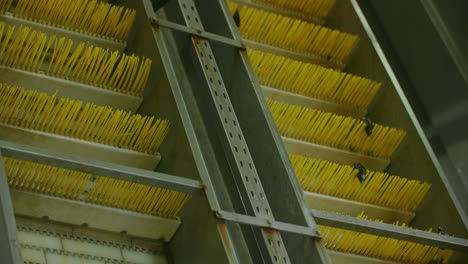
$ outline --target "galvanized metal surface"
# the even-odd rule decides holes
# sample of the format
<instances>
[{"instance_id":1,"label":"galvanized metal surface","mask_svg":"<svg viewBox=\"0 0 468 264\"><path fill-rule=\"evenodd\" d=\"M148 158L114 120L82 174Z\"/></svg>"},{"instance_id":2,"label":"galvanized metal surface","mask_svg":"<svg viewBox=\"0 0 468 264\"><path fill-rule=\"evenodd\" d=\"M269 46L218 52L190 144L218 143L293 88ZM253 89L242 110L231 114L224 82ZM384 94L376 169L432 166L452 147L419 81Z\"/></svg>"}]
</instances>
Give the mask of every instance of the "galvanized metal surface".
<instances>
[{"instance_id":1,"label":"galvanized metal surface","mask_svg":"<svg viewBox=\"0 0 468 264\"><path fill-rule=\"evenodd\" d=\"M425 135L420 123L417 119L415 113L402 88L404 76L397 77L389 62L390 54L385 53L382 45L386 43L384 36L377 31L360 8L360 1L338 1L334 12L328 20L328 25L335 28L339 28L347 32L361 36L361 44L346 69L348 72L382 82L382 94L373 108L369 110L369 117L376 122L389 126L405 129L408 133L406 139L399 148L398 153L392 157L392 163L388 168L388 172L394 175L399 175L408 178L432 183L431 189L417 211L416 216L412 223L414 228L425 229L431 227L436 230L440 225L451 233L461 237L468 237L468 233L459 210L463 207L459 195L455 192L449 179L442 169Z\"/></svg>"},{"instance_id":2,"label":"galvanized metal surface","mask_svg":"<svg viewBox=\"0 0 468 264\"><path fill-rule=\"evenodd\" d=\"M290 224L281 222L273 221L264 218L256 217L229 212L223 211L219 211L214 213L218 219L223 220L234 222L247 225L255 226L263 228L267 228L278 231L285 232L294 233L307 236L319 238L321 237L319 232L313 229Z\"/></svg>"},{"instance_id":3,"label":"galvanized metal surface","mask_svg":"<svg viewBox=\"0 0 468 264\"><path fill-rule=\"evenodd\" d=\"M264 191L261 184L252 158L247 145L244 139L243 133L226 89L210 44L207 40L204 40L193 37L192 39L195 50L210 91L211 97L215 106L228 146L225 146L230 150L232 157L230 164L233 170L237 170L238 175L235 179L237 185L242 185L245 189L246 195L241 192L242 199L251 206L250 212L257 216L272 220L274 219ZM262 229L261 232L271 261L278 263L290 263L288 254L283 245L283 241L279 232ZM186 23L189 26L199 30L204 30L199 17L195 3L191 0L178 0Z\"/></svg>"},{"instance_id":4,"label":"galvanized metal surface","mask_svg":"<svg viewBox=\"0 0 468 264\"><path fill-rule=\"evenodd\" d=\"M206 39L212 40L229 45L240 48L245 48L242 42L229 38L219 35L204 31L195 29L191 27L189 27L165 20L156 18L150 18L150 20L153 25L171 29L183 32Z\"/></svg>"},{"instance_id":5,"label":"galvanized metal surface","mask_svg":"<svg viewBox=\"0 0 468 264\"><path fill-rule=\"evenodd\" d=\"M151 28L147 20L141 23L141 31L136 35L134 44L148 50L147 35L152 34L157 45L156 50L160 50L157 64L165 67L161 69L168 76L159 81L161 86L170 90L183 126L179 127L186 131L187 136L193 158L203 182L207 200L202 197L198 199L192 199L181 213L181 217L185 223L180 228L169 245L173 261L177 263L192 263L198 261L202 262L207 260L205 256L210 255L210 263L225 263L229 261L242 260L242 263L253 263L251 259L255 255L246 248L245 233L241 232L237 225L221 225L217 223L211 210L223 208L232 208L232 202L225 185L224 180L221 176L225 171L220 162L220 156L216 156L208 129L203 120L202 109L200 109L196 101L199 84L195 84L191 78L194 74L193 70L186 70L188 57L181 57L178 46L183 44L175 39L179 35L166 28ZM143 1L144 8L133 3L141 11L147 13L149 17L156 17L149 1ZM206 243L199 243L195 244L187 242L194 237L204 237ZM179 9L176 1L169 3L166 9ZM161 10L157 17L166 21L165 10ZM174 160L175 166L168 164L168 168L180 168ZM182 250L185 254L176 254ZM181 24L180 19L176 24ZM192 90L192 85L197 88Z\"/></svg>"},{"instance_id":6,"label":"galvanized metal surface","mask_svg":"<svg viewBox=\"0 0 468 264\"><path fill-rule=\"evenodd\" d=\"M465 230L468 230L468 205L462 201L468 200L468 157L465 152L468 147L468 138L465 132L468 128L468 89L466 65L468 56L466 50L466 40L464 26L466 22L464 11L468 5L466 1L451 1L427 0L408 3L404 1L395 1L392 6L385 3L369 3L365 1L357 1L371 29L379 36L384 32L386 37L380 42L382 49L388 60L388 65L392 68L400 83L401 92L405 94L424 133L442 172L438 172L443 178L439 192L444 192L446 188L452 197L444 196L444 202L438 202L435 197L430 198L432 203L438 203L435 207L441 207L445 203L456 203L457 209L451 209L455 215L457 210L463 219ZM423 221L430 213L426 213L416 222ZM400 19L392 19L397 13ZM436 219L441 222L447 222L443 219ZM401 6L406 6L401 13Z\"/></svg>"},{"instance_id":7,"label":"galvanized metal surface","mask_svg":"<svg viewBox=\"0 0 468 264\"><path fill-rule=\"evenodd\" d=\"M20 251L13 208L6 176L5 173L2 157L2 152L0 149L0 255L3 262L8 263L23 263Z\"/></svg>"}]
</instances>

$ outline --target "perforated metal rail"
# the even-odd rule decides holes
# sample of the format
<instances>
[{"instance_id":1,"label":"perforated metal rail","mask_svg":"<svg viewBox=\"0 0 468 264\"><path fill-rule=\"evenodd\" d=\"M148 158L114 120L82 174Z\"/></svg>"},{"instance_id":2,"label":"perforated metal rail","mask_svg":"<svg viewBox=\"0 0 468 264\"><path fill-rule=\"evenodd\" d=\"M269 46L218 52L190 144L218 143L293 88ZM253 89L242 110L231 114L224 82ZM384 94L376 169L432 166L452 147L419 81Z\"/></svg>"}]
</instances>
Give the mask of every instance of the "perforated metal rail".
<instances>
[{"instance_id":1,"label":"perforated metal rail","mask_svg":"<svg viewBox=\"0 0 468 264\"><path fill-rule=\"evenodd\" d=\"M255 216L264 218L274 222L274 219L256 169L235 113L222 77L220 73L209 42L207 40L192 36L192 40L205 77L209 87L212 100L216 106L216 110L229 143L229 146L234 158L236 164L235 168L240 172L242 183L246 190L248 195L248 201L253 209ZM290 263L289 257L283 243L281 235L278 231L261 228L262 238L268 250L272 263ZM205 31L202 24L194 2L191 0L179 0L179 4L186 23L190 27L203 31Z\"/></svg>"}]
</instances>

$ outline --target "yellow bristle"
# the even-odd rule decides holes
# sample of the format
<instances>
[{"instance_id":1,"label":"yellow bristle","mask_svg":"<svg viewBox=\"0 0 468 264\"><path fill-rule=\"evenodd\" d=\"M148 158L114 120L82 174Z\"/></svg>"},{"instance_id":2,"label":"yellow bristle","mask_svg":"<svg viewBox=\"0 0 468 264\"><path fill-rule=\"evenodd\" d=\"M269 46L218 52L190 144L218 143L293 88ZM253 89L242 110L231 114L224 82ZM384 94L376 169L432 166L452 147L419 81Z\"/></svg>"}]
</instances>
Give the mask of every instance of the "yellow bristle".
<instances>
[{"instance_id":1,"label":"yellow bristle","mask_svg":"<svg viewBox=\"0 0 468 264\"><path fill-rule=\"evenodd\" d=\"M82 108L83 103L65 98L59 99L53 96L0 83L0 123L6 125L56 134L60 135L131 150L149 154L155 154L169 130L169 121L160 119L154 120L154 117L135 115L119 110L113 110L108 107L97 106L91 103L87 104Z\"/></svg>"},{"instance_id":2,"label":"yellow bristle","mask_svg":"<svg viewBox=\"0 0 468 264\"><path fill-rule=\"evenodd\" d=\"M91 35L110 38L120 41L125 41L131 29L136 16L136 11L128 8L116 6L106 3L94 0L18 0L11 11L14 16L31 21ZM1 11L5 12L10 9L12 0L4 0L0 2Z\"/></svg>"},{"instance_id":3,"label":"yellow bristle","mask_svg":"<svg viewBox=\"0 0 468 264\"><path fill-rule=\"evenodd\" d=\"M2 158L5 166L5 172L8 179L9 186L17 190L48 194L59 197L77 200L83 192L91 176L92 175L86 173L59 168L41 164L7 158Z\"/></svg>"},{"instance_id":4,"label":"yellow bristle","mask_svg":"<svg viewBox=\"0 0 468 264\"><path fill-rule=\"evenodd\" d=\"M189 195L175 191L167 190L156 187L147 186L140 184L127 182L119 180L101 177L98 177L90 191L86 201L92 203L113 207L130 210L146 214L156 215L169 218L175 218L190 197Z\"/></svg>"},{"instance_id":5,"label":"yellow bristle","mask_svg":"<svg viewBox=\"0 0 468 264\"><path fill-rule=\"evenodd\" d=\"M368 171L366 180L362 185L356 177L356 170L350 166L342 165L323 160L316 160L296 155L290 155L290 159L302 188L306 191L362 202L405 211L415 211L432 185L427 183L414 180L410 180L380 172ZM386 183L391 183L385 188L381 188Z\"/></svg>"},{"instance_id":6,"label":"yellow bristle","mask_svg":"<svg viewBox=\"0 0 468 264\"><path fill-rule=\"evenodd\" d=\"M335 62L344 63L351 53L358 41L358 37L345 33L323 27L292 18L248 7L242 7L240 10L240 26L239 30L243 38L254 41L259 42L297 52L312 55L317 55Z\"/></svg>"},{"instance_id":7,"label":"yellow bristle","mask_svg":"<svg viewBox=\"0 0 468 264\"><path fill-rule=\"evenodd\" d=\"M10 26L0 22L0 34L4 35L0 48L0 64L11 67L34 72L38 72L43 68L45 74L59 78L87 84L135 96L142 96L148 80L152 63L151 59L145 57L141 58L134 55L128 55L115 51L111 51L84 43L79 43L74 49L72 40L64 38L58 39L54 36L48 37L44 34L27 27L20 26L15 30L15 26ZM52 54L45 70L44 60L46 55L50 50Z\"/></svg>"},{"instance_id":8,"label":"yellow bristle","mask_svg":"<svg viewBox=\"0 0 468 264\"><path fill-rule=\"evenodd\" d=\"M11 188L22 191L26 191L40 193L75 200L79 200L88 185L91 186L86 197L85 202L134 211L146 214L155 215L174 219L191 196L186 194L169 190L103 177L97 177L91 185L89 185L92 174L54 167L42 164L8 158L3 158L8 183Z\"/></svg>"},{"instance_id":9,"label":"yellow bristle","mask_svg":"<svg viewBox=\"0 0 468 264\"><path fill-rule=\"evenodd\" d=\"M254 2L260 3L282 10L290 11L298 13L305 15L323 19L327 17L334 5L337 0L254 0Z\"/></svg>"},{"instance_id":10,"label":"yellow bristle","mask_svg":"<svg viewBox=\"0 0 468 264\"><path fill-rule=\"evenodd\" d=\"M233 15L236 11L238 7L237 3L235 3L231 1L228 0L227 3L231 14Z\"/></svg>"},{"instance_id":11,"label":"yellow bristle","mask_svg":"<svg viewBox=\"0 0 468 264\"><path fill-rule=\"evenodd\" d=\"M366 124L361 120L337 115L330 113L275 101L270 99L268 103L274 119L280 132L283 136L346 150L384 159L388 159L397 148L406 135L405 131L399 129L387 127L375 124L372 135L368 136L365 131Z\"/></svg>"},{"instance_id":12,"label":"yellow bristle","mask_svg":"<svg viewBox=\"0 0 468 264\"><path fill-rule=\"evenodd\" d=\"M13 0L0 0L0 13L3 14L4 14L9 11L12 4Z\"/></svg>"},{"instance_id":13,"label":"yellow bristle","mask_svg":"<svg viewBox=\"0 0 468 264\"><path fill-rule=\"evenodd\" d=\"M370 257L380 259L405 263L448 263L454 252L452 250L444 249L416 243L368 234L326 226L318 225L318 228L322 234L323 241L327 249L342 252ZM369 219L362 212L357 218L379 222L383 222L380 220ZM399 225L404 227L408 227L404 224L399 224L397 222L393 225ZM431 233L431 230L426 231Z\"/></svg>"},{"instance_id":14,"label":"yellow bristle","mask_svg":"<svg viewBox=\"0 0 468 264\"><path fill-rule=\"evenodd\" d=\"M367 79L316 65L310 63L306 63L248 48L248 52L252 65L261 84L267 86L306 96L317 98L363 109L367 109L380 88L382 84Z\"/></svg>"}]
</instances>

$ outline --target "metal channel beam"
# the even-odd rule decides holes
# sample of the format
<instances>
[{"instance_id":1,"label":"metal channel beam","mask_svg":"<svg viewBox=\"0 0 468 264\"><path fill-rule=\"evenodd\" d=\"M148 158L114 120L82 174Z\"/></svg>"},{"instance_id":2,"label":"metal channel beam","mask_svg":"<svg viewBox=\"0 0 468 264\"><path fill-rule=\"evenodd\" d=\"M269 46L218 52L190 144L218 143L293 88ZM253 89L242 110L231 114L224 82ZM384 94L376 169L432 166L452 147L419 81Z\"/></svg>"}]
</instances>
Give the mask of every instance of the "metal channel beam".
<instances>
[{"instance_id":1,"label":"metal channel beam","mask_svg":"<svg viewBox=\"0 0 468 264\"><path fill-rule=\"evenodd\" d=\"M23 263L20 253L19 243L18 241L16 225L15 221L13 208L11 199L6 176L2 159L2 153L0 150L0 255L3 263Z\"/></svg>"},{"instance_id":2,"label":"metal channel beam","mask_svg":"<svg viewBox=\"0 0 468 264\"><path fill-rule=\"evenodd\" d=\"M344 215L340 215L316 210L311 210L311 213L318 223L324 225L349 230L380 236L417 243L463 252L468 252L468 240L447 235L438 234L404 227L361 219L356 218Z\"/></svg>"},{"instance_id":3,"label":"metal channel beam","mask_svg":"<svg viewBox=\"0 0 468 264\"><path fill-rule=\"evenodd\" d=\"M229 210L233 209L235 201L229 194L228 188L232 185L225 182L223 175L229 172L218 152L219 145L214 140L212 124L206 122L207 111L206 103L199 103L200 93L205 89L198 89L203 85L195 77L203 76L197 72L190 56L187 52L193 50L192 44L185 32L159 26L153 26L150 31L144 31L145 34L152 34L158 50L161 62L164 66L168 81L190 145L198 171L203 182L208 204L200 203L201 211L199 206L188 206L181 217L186 222L179 229L169 245L169 250L176 253L183 250L184 254L173 254L174 263L184 263L207 262L206 255L210 255L209 263L259 263L254 260L258 254L252 246L256 246L249 241L255 242L252 234L247 234L243 228L238 224L217 220L212 213L204 214L202 210L220 210L222 208ZM180 11L177 1L172 1L156 15L149 0L143 0L144 10L150 19L156 17L161 19L175 21L172 17ZM204 237L204 243L198 243L194 246L186 241L191 241L195 237ZM210 224L216 224L215 233L210 230ZM180 25L184 22L176 17L175 22ZM204 199L192 199L192 205L195 201Z\"/></svg>"},{"instance_id":4,"label":"metal channel beam","mask_svg":"<svg viewBox=\"0 0 468 264\"><path fill-rule=\"evenodd\" d=\"M148 185L172 190L182 192L189 194L201 194L203 186L199 181L183 178L162 173L139 169L120 165L77 157L54 152L47 150L8 142L4 141L0 141L0 149L5 157L8 157L40 163L72 170L82 171L96 175Z\"/></svg>"},{"instance_id":5,"label":"metal channel beam","mask_svg":"<svg viewBox=\"0 0 468 264\"><path fill-rule=\"evenodd\" d=\"M299 263L305 259L318 263L329 263L324 248L317 239L310 238L311 230L315 230L315 225L303 201L300 187L290 164L286 169L284 162L288 159L284 148L279 156L278 144L282 146L280 137L276 130L272 131L273 121L271 116L267 125L265 121L266 108L258 100L264 103L258 83L251 80L254 76L251 68L246 69L248 60L243 48L212 38L202 36L207 32L240 40L224 1L220 0L196 2L201 17L190 15L191 19L203 20L205 28L194 34L185 26L179 27L185 20L178 1L171 2L156 15L152 9L150 1L143 1L149 20L153 25L152 33L156 42L184 125L205 190L209 205L214 212L222 211L233 212L242 219L238 221L213 216L209 219L200 213L195 220L198 226L201 218L205 221L216 219L219 234L226 256L224 263L279 263L281 258L271 258L262 234L261 228L265 230L270 246L281 245L292 257L289 263ZM280 225L275 228L254 222L267 222L265 217L253 217L255 210L246 198L249 194L239 174L238 163L233 156L234 151L223 126L224 120L219 118L219 104L214 104L213 95L203 62L194 47L193 38L202 43L201 49L205 57L212 56L218 65L222 64L224 68L217 68L207 74L215 81L213 72L221 72L223 85L233 85L230 74L224 72L227 70L239 75L236 79L249 82L242 90L248 89L242 101L263 109L260 111L253 111L250 116L258 116L255 131L264 130L268 136L260 141L268 145L268 156L274 156L273 159L262 159L262 168L257 181L253 178L249 178L252 182L268 187L269 191L264 198L273 203L275 209L270 211L275 217ZM186 219L169 246L175 252L184 249L187 254L173 256L176 263L193 263L201 253L210 250L206 246L220 246L210 241L197 245L198 251L186 248L186 240L203 233L184 228L188 224ZM245 134L240 136L249 138L246 149L257 149L258 140L252 140L252 135L256 137L261 134L252 134L252 126L245 126L245 115L236 122ZM278 230L294 229L296 226L303 229L299 232L281 232L284 244L270 236ZM154 18L176 23L166 27L155 24ZM224 104L222 108L236 112L243 111L238 106ZM208 51L204 49L204 41L209 41L212 50L216 44L217 51ZM230 64L230 57L225 61L224 56L230 54L239 60ZM226 98L232 99L231 89L226 88ZM258 88L254 99L248 94ZM280 199L275 197L279 190L284 197ZM256 155L255 166L258 173L258 155ZM231 50L223 53L218 48ZM268 161L267 170L263 161ZM273 140L270 133L277 135ZM243 152L241 145L235 145ZM195 225L196 230L201 229Z\"/></svg>"},{"instance_id":6,"label":"metal channel beam","mask_svg":"<svg viewBox=\"0 0 468 264\"><path fill-rule=\"evenodd\" d=\"M196 37L192 37L193 44L204 75L210 90L211 98L216 107L216 111L221 124L219 133L224 133L226 141L224 141L226 150L231 152L232 157L229 161L233 170L237 170L238 176L235 180L237 185L245 188L245 193L241 192L242 199L244 200L244 204L255 216L265 218L274 222L274 218L261 183L251 155L248 147L245 141L243 132L239 125L239 121L236 115L224 83L223 76L219 73L219 69L210 44L207 40ZM271 262L276 263L291 263L286 249L281 235L278 231L262 229L257 237L257 242L263 243L266 248ZM191 0L179 0L179 4L186 23L189 26L201 31L204 31L195 3Z\"/></svg>"}]
</instances>

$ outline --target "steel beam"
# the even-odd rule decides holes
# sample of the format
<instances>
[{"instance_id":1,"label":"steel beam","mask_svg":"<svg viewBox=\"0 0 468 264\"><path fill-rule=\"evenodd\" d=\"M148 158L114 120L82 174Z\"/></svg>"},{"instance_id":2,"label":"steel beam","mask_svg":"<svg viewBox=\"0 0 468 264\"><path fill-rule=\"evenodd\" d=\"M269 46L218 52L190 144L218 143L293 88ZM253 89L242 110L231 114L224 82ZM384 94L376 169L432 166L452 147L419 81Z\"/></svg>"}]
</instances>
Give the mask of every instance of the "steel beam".
<instances>
[{"instance_id":1,"label":"steel beam","mask_svg":"<svg viewBox=\"0 0 468 264\"><path fill-rule=\"evenodd\" d=\"M428 232L410 228L407 228L395 225L371 221L348 216L331 213L315 210L311 210L311 213L316 221L320 224L333 227L364 233L401 240L433 246L446 249L450 249L462 252L468 252L468 240L451 236Z\"/></svg>"},{"instance_id":2,"label":"steel beam","mask_svg":"<svg viewBox=\"0 0 468 264\"><path fill-rule=\"evenodd\" d=\"M116 164L87 159L70 155L61 154L47 150L4 141L0 141L0 149L5 157L8 157L55 166L67 169L86 172L94 175L101 176L163 188L190 194L202 194L203 185L198 181L170 175L162 173L146 170L129 167Z\"/></svg>"},{"instance_id":3,"label":"steel beam","mask_svg":"<svg viewBox=\"0 0 468 264\"><path fill-rule=\"evenodd\" d=\"M6 176L5 173L2 157L2 153L0 150L0 255L3 263L23 263L22 258L20 254L19 241L18 243L17 231L13 208Z\"/></svg>"}]
</instances>

